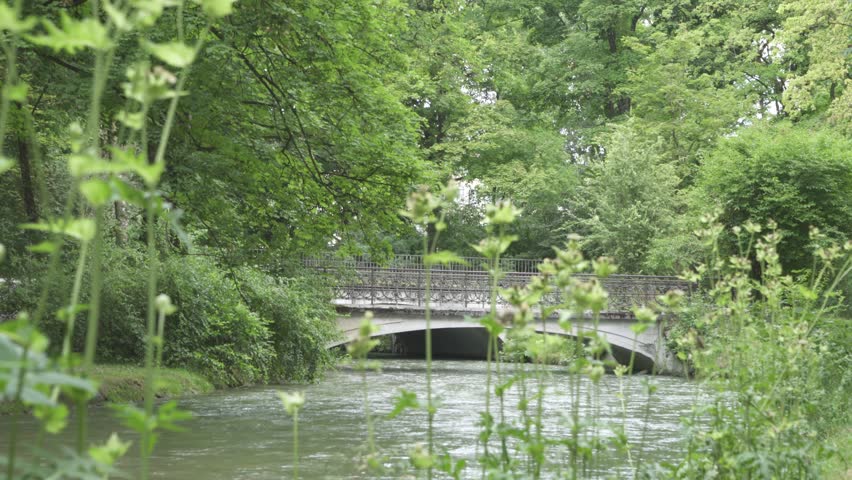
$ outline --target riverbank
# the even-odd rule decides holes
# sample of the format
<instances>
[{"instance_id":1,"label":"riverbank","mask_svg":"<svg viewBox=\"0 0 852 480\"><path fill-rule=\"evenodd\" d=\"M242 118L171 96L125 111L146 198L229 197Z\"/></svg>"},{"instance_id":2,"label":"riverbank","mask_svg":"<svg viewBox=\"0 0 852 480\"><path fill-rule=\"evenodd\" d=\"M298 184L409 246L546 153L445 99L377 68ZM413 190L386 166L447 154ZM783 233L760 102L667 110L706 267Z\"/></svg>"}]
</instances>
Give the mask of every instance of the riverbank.
<instances>
[{"instance_id":1,"label":"riverbank","mask_svg":"<svg viewBox=\"0 0 852 480\"><path fill-rule=\"evenodd\" d=\"M95 404L108 402L113 403L135 403L142 402L144 398L144 389L146 373L144 367L114 364L96 365L93 372L93 377L99 382L98 393L92 403ZM182 369L168 368L160 368L159 377L155 387L155 396L161 399L212 392L215 388L213 383L199 374ZM0 415L23 411L25 406L9 402L0 402Z\"/></svg>"}]
</instances>

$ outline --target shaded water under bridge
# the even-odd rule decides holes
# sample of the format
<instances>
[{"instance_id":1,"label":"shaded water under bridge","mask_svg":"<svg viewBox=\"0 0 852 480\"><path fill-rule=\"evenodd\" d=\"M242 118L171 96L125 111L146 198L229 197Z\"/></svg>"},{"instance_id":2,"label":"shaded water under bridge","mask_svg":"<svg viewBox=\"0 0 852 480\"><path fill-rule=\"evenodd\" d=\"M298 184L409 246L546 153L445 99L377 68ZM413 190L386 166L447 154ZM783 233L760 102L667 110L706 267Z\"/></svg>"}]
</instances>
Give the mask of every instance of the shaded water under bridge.
<instances>
[{"instance_id":1,"label":"shaded water under bridge","mask_svg":"<svg viewBox=\"0 0 852 480\"><path fill-rule=\"evenodd\" d=\"M332 347L346 343L356 338L363 312L372 311L378 330L376 336L393 335L394 348L404 353L416 355L422 354L424 345L426 292L426 268L420 255L399 255L382 265L367 258L322 258L305 260L305 266L335 278L337 287L334 301L339 311L338 325L342 333L341 338L327 346ZM439 356L484 358L487 339L486 331L475 322L468 321L489 312L490 306L491 279L482 258L465 258L467 265L432 265L431 270L430 306L432 311L433 353ZM637 306L653 306L657 301L657 297L675 289L691 294L693 285L676 277L636 275L613 275L601 281L609 296L606 309L600 313L597 332L609 342L618 361L626 364L631 352L636 352L636 368L672 372L679 370L678 362L665 348L662 320L638 336L630 328L635 321L631 308ZM498 281L501 288L526 285L538 271L539 259L501 259L502 278ZM572 319L572 328L569 332L559 327L556 317L536 322L536 331L575 337L581 332L591 332L595 327L590 315ZM498 295L497 306L499 312L510 312L510 306ZM559 304L558 293L543 298L543 304ZM576 275L581 279L592 279L595 275Z\"/></svg>"}]
</instances>

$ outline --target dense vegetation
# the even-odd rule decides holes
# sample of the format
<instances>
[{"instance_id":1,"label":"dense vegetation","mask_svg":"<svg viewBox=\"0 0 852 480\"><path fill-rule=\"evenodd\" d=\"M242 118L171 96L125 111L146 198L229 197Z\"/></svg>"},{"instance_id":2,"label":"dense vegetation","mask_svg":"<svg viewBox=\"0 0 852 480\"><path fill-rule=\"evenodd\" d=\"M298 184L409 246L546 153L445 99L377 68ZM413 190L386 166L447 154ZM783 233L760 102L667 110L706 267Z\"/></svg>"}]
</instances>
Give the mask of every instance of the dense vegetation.
<instances>
[{"instance_id":1,"label":"dense vegetation","mask_svg":"<svg viewBox=\"0 0 852 480\"><path fill-rule=\"evenodd\" d=\"M300 269L303 256L366 254L378 258L427 250L470 255L554 258L561 271L579 271L579 258L611 257L623 274L685 274L708 289L703 303L671 306L679 321L669 327L669 343L697 373L746 399L708 413L719 426L709 438L697 437L682 468L636 471L645 476L782 478L786 475L814 476L821 438L849 430L852 347L849 321L852 286L842 245L852 239L852 7L845 0L192 0L13 0L0 3L3 87L0 118L0 398L29 401L49 430L60 428L68 409L56 405L60 391L83 412L94 387L86 379L99 362L190 367L222 385L316 379L335 359L323 346L336 335L329 283ZM147 440L182 417L171 407L153 408L151 386L143 409L120 412ZM435 188L451 180L463 185L460 200L430 202L421 189L403 215L407 195L421 184ZM123 444L112 442L93 455L95 472L116 455ZM576 373L595 374L595 353L572 356ZM510 458L486 457L483 463L496 474L514 472ZM6 458L10 478L15 457L14 428ZM747 341L766 347L759 357L743 350ZM550 349L546 341L522 340L533 350ZM84 412L77 448L86 444ZM585 461L576 435L571 453ZM765 414L751 425L749 407ZM530 452L541 446L526 430ZM150 452L142 448L144 478ZM485 442L497 433L485 424ZM513 221L493 221L500 211Z\"/></svg>"}]
</instances>

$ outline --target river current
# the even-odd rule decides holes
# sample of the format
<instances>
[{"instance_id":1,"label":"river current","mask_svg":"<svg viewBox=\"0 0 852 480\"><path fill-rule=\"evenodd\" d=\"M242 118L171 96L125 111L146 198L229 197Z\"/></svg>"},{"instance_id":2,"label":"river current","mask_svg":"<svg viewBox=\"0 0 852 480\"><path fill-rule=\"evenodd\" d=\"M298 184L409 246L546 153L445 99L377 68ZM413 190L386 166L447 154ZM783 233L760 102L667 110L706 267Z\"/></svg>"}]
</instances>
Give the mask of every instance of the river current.
<instances>
[{"instance_id":1,"label":"river current","mask_svg":"<svg viewBox=\"0 0 852 480\"><path fill-rule=\"evenodd\" d=\"M401 388L417 393L421 400L425 395L425 364L424 360L382 359L382 371L368 373L370 407L375 417L376 444L388 468L382 476L364 471L362 457L365 451L366 431L360 373L344 367L327 375L319 384L256 387L226 390L179 399L180 406L195 415L182 432L165 432L158 442L152 460L153 478L182 480L279 479L292 477L292 419L286 415L276 394L279 390L304 392L307 401L300 415L300 478L311 479L399 478L413 474L413 469L402 470L413 447L426 443L426 413L410 409L393 419L387 419ZM611 426L622 426L631 440L644 446L631 452L633 461L675 461L682 453L685 435L680 417L689 416L699 393L698 386L681 378L637 376L620 379L614 375L604 375L596 390L588 380L582 380L582 419L595 418L601 437L612 438ZM440 403L435 420L435 450L468 460L465 478L480 478L475 459L482 447L477 443L479 414L484 408L486 365L483 361L436 360L433 369L434 391ZM568 437L571 401L567 393L572 376L559 367L550 367L544 404L545 434L552 439ZM626 454L611 448L603 452L591 473L597 478L630 478L632 470ZM112 418L110 409L92 406L90 427L92 440L105 439L115 430L124 438L136 438ZM556 478L564 464L564 451L551 449L547 478ZM28 418L21 423L23 445L36 441L37 425ZM134 476L137 450L134 446L118 467ZM48 437L47 448L73 444L71 431L56 437ZM514 412L520 391L513 387L506 396L507 412ZM657 387L648 402L647 381Z\"/></svg>"}]
</instances>

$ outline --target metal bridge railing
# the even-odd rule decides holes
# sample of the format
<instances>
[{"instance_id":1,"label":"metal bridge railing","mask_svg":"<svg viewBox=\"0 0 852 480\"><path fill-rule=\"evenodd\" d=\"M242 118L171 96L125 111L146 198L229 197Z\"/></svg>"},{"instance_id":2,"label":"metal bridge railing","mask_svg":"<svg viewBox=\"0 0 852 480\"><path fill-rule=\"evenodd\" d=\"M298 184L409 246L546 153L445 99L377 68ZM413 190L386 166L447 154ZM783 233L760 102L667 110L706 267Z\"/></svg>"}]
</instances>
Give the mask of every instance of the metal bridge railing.
<instances>
[{"instance_id":1,"label":"metal bridge railing","mask_svg":"<svg viewBox=\"0 0 852 480\"><path fill-rule=\"evenodd\" d=\"M366 257L346 258L306 258L303 262L306 267L334 276L337 280L337 303L341 305L400 308L422 307L425 303L425 266L421 255L399 255L390 261L380 265ZM483 258L476 257L467 259L467 265L434 265L431 269L430 301L434 308L448 310L486 310L490 303L491 282ZM611 315L631 316L631 307L654 304L659 296L674 288L690 293L693 285L674 276L614 275L601 281L609 295L607 313ZM538 272L537 267L541 260L508 258L501 261L501 268L505 275L498 283L501 288L524 285ZM552 304L559 303L558 294L554 293L543 301ZM577 277L592 279L594 275L577 275ZM498 296L498 304L505 305L505 300Z\"/></svg>"}]
</instances>

